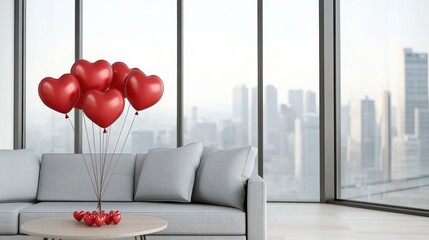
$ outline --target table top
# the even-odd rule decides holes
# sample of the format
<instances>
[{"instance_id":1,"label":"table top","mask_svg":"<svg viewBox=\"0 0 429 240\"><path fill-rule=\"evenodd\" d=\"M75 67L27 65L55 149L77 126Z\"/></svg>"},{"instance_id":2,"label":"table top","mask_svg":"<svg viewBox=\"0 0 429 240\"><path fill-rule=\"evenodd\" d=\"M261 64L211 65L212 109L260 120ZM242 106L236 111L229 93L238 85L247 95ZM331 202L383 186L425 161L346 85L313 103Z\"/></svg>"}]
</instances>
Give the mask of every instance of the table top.
<instances>
[{"instance_id":1,"label":"table top","mask_svg":"<svg viewBox=\"0 0 429 240\"><path fill-rule=\"evenodd\" d=\"M98 239L102 238L109 239L113 238L130 237L151 234L162 230L167 227L167 223L165 220L155 217L140 215L123 215L121 221L118 225L104 225L100 227L95 226L89 227L83 222L77 222L70 213L69 215L61 215L36 219L23 223L20 228L23 233L34 236L46 238L69 239Z\"/></svg>"}]
</instances>

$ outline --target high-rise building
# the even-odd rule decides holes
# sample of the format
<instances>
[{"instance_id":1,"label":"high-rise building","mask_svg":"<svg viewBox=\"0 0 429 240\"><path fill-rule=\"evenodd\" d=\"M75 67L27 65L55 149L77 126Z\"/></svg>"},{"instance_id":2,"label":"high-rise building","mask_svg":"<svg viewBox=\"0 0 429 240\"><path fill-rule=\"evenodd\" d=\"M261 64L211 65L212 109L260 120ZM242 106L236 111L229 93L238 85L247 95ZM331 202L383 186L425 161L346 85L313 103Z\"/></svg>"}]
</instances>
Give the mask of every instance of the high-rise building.
<instances>
[{"instance_id":1,"label":"high-rise building","mask_svg":"<svg viewBox=\"0 0 429 240\"><path fill-rule=\"evenodd\" d=\"M420 157L419 166L422 174L429 174L429 110L427 109L415 109L415 135L419 140L420 145L419 154L420 152Z\"/></svg>"},{"instance_id":2,"label":"high-rise building","mask_svg":"<svg viewBox=\"0 0 429 240\"><path fill-rule=\"evenodd\" d=\"M350 106L350 130L351 144L355 144L358 146L348 146L349 150L347 151L353 151L357 150L358 152L349 155L352 159L349 160L357 164L362 169L360 170L365 170L376 166L375 135L375 110L374 101L367 97L362 100L357 100L351 101Z\"/></svg>"},{"instance_id":3,"label":"high-rise building","mask_svg":"<svg viewBox=\"0 0 429 240\"><path fill-rule=\"evenodd\" d=\"M412 49L407 48L403 50L402 59L402 73L399 90L398 117L398 135L402 136L408 134L415 134L415 109L420 109L424 110L428 109L428 70L427 53L421 53L413 52Z\"/></svg>"},{"instance_id":4,"label":"high-rise building","mask_svg":"<svg viewBox=\"0 0 429 240\"><path fill-rule=\"evenodd\" d=\"M317 113L316 100L316 93L312 91L309 90L305 92L305 113Z\"/></svg>"},{"instance_id":5,"label":"high-rise building","mask_svg":"<svg viewBox=\"0 0 429 240\"><path fill-rule=\"evenodd\" d=\"M403 180L409 178L414 178L420 175L419 163L420 153L419 154L420 144L419 139L414 135L406 135L404 136L400 136L393 138L392 143L392 172L391 176L393 180Z\"/></svg>"},{"instance_id":6,"label":"high-rise building","mask_svg":"<svg viewBox=\"0 0 429 240\"><path fill-rule=\"evenodd\" d=\"M288 93L289 104L293 112L294 112L295 118L300 118L303 116L304 110L304 101L303 90L299 89L297 90L289 90Z\"/></svg>"},{"instance_id":7,"label":"high-rise building","mask_svg":"<svg viewBox=\"0 0 429 240\"><path fill-rule=\"evenodd\" d=\"M134 131L131 133L132 143L132 151L135 152L145 152L149 150L150 149L155 147L155 136L154 131Z\"/></svg>"},{"instance_id":8,"label":"high-rise building","mask_svg":"<svg viewBox=\"0 0 429 240\"><path fill-rule=\"evenodd\" d=\"M265 96L264 119L264 135L266 150L267 151L275 152L277 147L278 141L278 112L277 107L278 109L277 89L271 85L267 85L265 88Z\"/></svg>"},{"instance_id":9,"label":"high-rise building","mask_svg":"<svg viewBox=\"0 0 429 240\"><path fill-rule=\"evenodd\" d=\"M258 96L257 87L253 87L255 88L252 88L251 99L251 127L250 125L251 131L251 145L257 147L258 145Z\"/></svg>"},{"instance_id":10,"label":"high-rise building","mask_svg":"<svg viewBox=\"0 0 429 240\"><path fill-rule=\"evenodd\" d=\"M209 146L213 146L217 147L218 146L217 135L217 127L216 123L212 122L199 122L195 124L194 124L192 128L191 133L190 141L204 141L204 145Z\"/></svg>"},{"instance_id":11,"label":"high-rise building","mask_svg":"<svg viewBox=\"0 0 429 240\"><path fill-rule=\"evenodd\" d=\"M294 147L294 130L295 120L293 116L291 108L284 104L283 103L280 107L279 126L279 150L278 154L282 156L286 156L289 159L293 159Z\"/></svg>"},{"instance_id":12,"label":"high-rise building","mask_svg":"<svg viewBox=\"0 0 429 240\"><path fill-rule=\"evenodd\" d=\"M310 191L317 194L319 187L319 158L320 154L319 149L320 149L319 138L319 117L315 114L307 114L302 118L295 119L295 177L299 180L304 191Z\"/></svg>"},{"instance_id":13,"label":"high-rise building","mask_svg":"<svg viewBox=\"0 0 429 240\"><path fill-rule=\"evenodd\" d=\"M390 111L391 107L391 103L390 92L386 91L382 91L379 95L377 101L376 112L377 130L377 144L376 149L379 153L375 156L379 158L380 164L379 166L382 172L383 180L387 181L391 179L391 113Z\"/></svg>"},{"instance_id":14,"label":"high-rise building","mask_svg":"<svg viewBox=\"0 0 429 240\"><path fill-rule=\"evenodd\" d=\"M235 146L247 146L249 143L249 116L248 93L248 89L243 83L242 85L238 85L234 87L233 92L233 120L240 126L237 132L236 141Z\"/></svg>"}]
</instances>

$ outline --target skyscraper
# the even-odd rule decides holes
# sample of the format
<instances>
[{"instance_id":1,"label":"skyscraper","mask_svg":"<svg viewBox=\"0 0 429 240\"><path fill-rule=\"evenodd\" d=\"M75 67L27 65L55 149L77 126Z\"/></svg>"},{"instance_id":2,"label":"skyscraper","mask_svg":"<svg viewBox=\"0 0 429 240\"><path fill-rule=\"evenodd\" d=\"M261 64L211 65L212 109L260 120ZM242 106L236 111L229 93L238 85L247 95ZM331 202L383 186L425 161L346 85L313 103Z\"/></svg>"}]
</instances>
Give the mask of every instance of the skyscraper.
<instances>
[{"instance_id":1,"label":"skyscraper","mask_svg":"<svg viewBox=\"0 0 429 240\"><path fill-rule=\"evenodd\" d=\"M279 125L279 150L278 154L282 156L286 156L289 159L293 159L294 147L294 130L295 120L293 116L291 108L284 104L281 104L280 108Z\"/></svg>"},{"instance_id":2,"label":"skyscraper","mask_svg":"<svg viewBox=\"0 0 429 240\"><path fill-rule=\"evenodd\" d=\"M316 93L312 91L309 90L305 92L305 113L317 113L316 100Z\"/></svg>"},{"instance_id":3,"label":"skyscraper","mask_svg":"<svg viewBox=\"0 0 429 240\"><path fill-rule=\"evenodd\" d=\"M350 146L348 151L352 151L357 150L358 152L349 155L354 158L349 160L355 163L359 162L358 166L365 170L376 166L375 149L375 129L375 110L374 101L367 97L362 100L355 100L351 102L350 107L350 126L351 130L350 134L351 140L351 144L355 144L358 146Z\"/></svg>"},{"instance_id":4,"label":"skyscraper","mask_svg":"<svg viewBox=\"0 0 429 240\"><path fill-rule=\"evenodd\" d=\"M297 90L289 90L288 93L289 103L292 110L294 112L295 118L300 118L303 116L304 110L304 101L303 90L299 89Z\"/></svg>"},{"instance_id":5,"label":"skyscraper","mask_svg":"<svg viewBox=\"0 0 429 240\"><path fill-rule=\"evenodd\" d=\"M307 114L302 118L295 119L295 177L299 180L304 191L310 191L317 195L317 192L319 188L319 158L320 154L319 151L320 147L319 142L319 117L315 114Z\"/></svg>"},{"instance_id":6,"label":"skyscraper","mask_svg":"<svg viewBox=\"0 0 429 240\"><path fill-rule=\"evenodd\" d=\"M396 176L402 176L406 177L413 176L417 174L410 169L413 167L420 171L419 167L427 166L428 152L427 146L429 134L427 114L429 102L428 101L428 69L427 54L423 53L413 52L412 49L407 48L403 50L401 62L402 63L401 72L402 70L398 98L399 101L397 111L397 137L395 140L395 149L398 153L395 156L395 167L394 172ZM402 164L406 170L405 174L399 174L400 169L397 168ZM400 159L402 157L405 159Z\"/></svg>"},{"instance_id":7,"label":"skyscraper","mask_svg":"<svg viewBox=\"0 0 429 240\"><path fill-rule=\"evenodd\" d=\"M378 128L377 135L378 144L377 149L378 153L375 157L379 157L380 165L380 169L382 170L383 180L387 181L391 179L391 112L390 114L391 104L390 93L387 91L382 91L379 95L377 101L377 105L376 110L377 120L376 118Z\"/></svg>"},{"instance_id":8,"label":"skyscraper","mask_svg":"<svg viewBox=\"0 0 429 240\"><path fill-rule=\"evenodd\" d=\"M420 152L419 163L420 169L422 174L429 174L429 159L428 161L429 155L429 110L427 109L415 109L415 135L419 140L420 145L419 154Z\"/></svg>"},{"instance_id":9,"label":"skyscraper","mask_svg":"<svg viewBox=\"0 0 429 240\"><path fill-rule=\"evenodd\" d=\"M257 87L254 87L253 89L252 87L251 100L251 145L257 147L258 145L258 96Z\"/></svg>"},{"instance_id":10,"label":"skyscraper","mask_svg":"<svg viewBox=\"0 0 429 240\"><path fill-rule=\"evenodd\" d=\"M277 89L271 85L267 85L265 88L265 92L264 125L265 125L264 130L265 139L264 143L266 143L266 148L268 151L275 152L277 148L276 148L278 141L277 139L278 135L278 112L277 108L278 106L277 93Z\"/></svg>"},{"instance_id":11,"label":"skyscraper","mask_svg":"<svg viewBox=\"0 0 429 240\"><path fill-rule=\"evenodd\" d=\"M428 110L428 70L427 53L421 53L413 52L412 49L407 48L403 50L402 61L402 73L399 90L398 117L398 135L402 136L408 134L415 134L415 109Z\"/></svg>"},{"instance_id":12,"label":"skyscraper","mask_svg":"<svg viewBox=\"0 0 429 240\"><path fill-rule=\"evenodd\" d=\"M237 132L236 141L236 146L247 146L249 141L249 116L248 93L248 89L243 83L242 85L238 85L234 87L233 94L233 120L238 123L240 127Z\"/></svg>"}]
</instances>

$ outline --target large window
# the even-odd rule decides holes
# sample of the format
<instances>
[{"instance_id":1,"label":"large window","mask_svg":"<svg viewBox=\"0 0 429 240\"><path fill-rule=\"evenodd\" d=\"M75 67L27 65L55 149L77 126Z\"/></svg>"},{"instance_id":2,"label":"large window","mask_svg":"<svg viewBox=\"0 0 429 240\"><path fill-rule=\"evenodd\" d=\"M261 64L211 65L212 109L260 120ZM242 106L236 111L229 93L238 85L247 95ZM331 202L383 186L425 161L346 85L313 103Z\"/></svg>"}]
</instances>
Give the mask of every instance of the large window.
<instances>
[{"instance_id":1,"label":"large window","mask_svg":"<svg viewBox=\"0 0 429 240\"><path fill-rule=\"evenodd\" d=\"M74 152L74 132L69 121L73 122L73 110L69 115L69 120L65 119L64 115L50 109L42 103L38 95L38 84L45 77L49 76L54 78L58 78L63 74L69 72L74 60L74 0L68 0L58 1L54 0L34 0L30 1L26 1L26 26L27 30L26 35L26 114L26 148L33 148L41 153L50 152Z\"/></svg>"},{"instance_id":2,"label":"large window","mask_svg":"<svg viewBox=\"0 0 429 240\"><path fill-rule=\"evenodd\" d=\"M184 0L184 116L184 139L185 143L197 141L203 141L205 145L223 148L229 148L252 145L257 146L257 30L257 1L239 0L206 1L194 0Z\"/></svg>"},{"instance_id":3,"label":"large window","mask_svg":"<svg viewBox=\"0 0 429 240\"><path fill-rule=\"evenodd\" d=\"M13 149L13 86L14 72L13 74L14 66L13 67L14 59L13 53L14 45L14 0L4 0L0 2L0 63L0 94L1 98L0 105L1 120L0 129L0 149L4 148Z\"/></svg>"},{"instance_id":4,"label":"large window","mask_svg":"<svg viewBox=\"0 0 429 240\"><path fill-rule=\"evenodd\" d=\"M125 152L144 152L151 148L166 147L176 147L176 101L177 97L176 68L176 0L129 0L125 1L109 0L84 1L83 10L83 58L93 62L103 58L112 64L118 61L124 62L131 68L135 67L139 68L147 75L157 75L163 80L165 88L163 97L155 106L140 112L135 121L123 150ZM127 132L131 125L135 110L131 107L127 116L128 103L122 116L108 131L111 131L109 151L114 149L117 140L120 136L119 149L126 138ZM84 143L83 148L87 149L86 130L83 126L83 137ZM92 132L92 127L87 119L88 131ZM125 120L125 127L121 134L121 128Z\"/></svg>"},{"instance_id":5,"label":"large window","mask_svg":"<svg viewBox=\"0 0 429 240\"><path fill-rule=\"evenodd\" d=\"M351 200L418 208L429 209L429 124L428 91L428 72L429 32L427 28L429 2L416 0L377 1L365 0L347 0L341 2L341 163L341 173L339 198Z\"/></svg>"},{"instance_id":6,"label":"large window","mask_svg":"<svg viewBox=\"0 0 429 240\"><path fill-rule=\"evenodd\" d=\"M319 201L319 113L318 109L319 69L318 0L291 1L277 0L265 0L264 5L264 105L264 177L267 182L268 199L275 201Z\"/></svg>"}]
</instances>

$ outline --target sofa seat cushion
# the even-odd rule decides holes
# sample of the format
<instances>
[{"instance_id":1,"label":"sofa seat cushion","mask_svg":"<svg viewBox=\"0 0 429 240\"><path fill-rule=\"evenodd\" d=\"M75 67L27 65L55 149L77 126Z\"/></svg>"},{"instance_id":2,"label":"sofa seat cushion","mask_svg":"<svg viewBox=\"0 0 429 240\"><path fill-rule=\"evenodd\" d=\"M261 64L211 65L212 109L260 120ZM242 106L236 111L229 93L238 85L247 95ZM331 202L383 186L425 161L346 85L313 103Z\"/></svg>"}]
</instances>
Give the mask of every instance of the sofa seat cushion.
<instances>
[{"instance_id":1,"label":"sofa seat cushion","mask_svg":"<svg viewBox=\"0 0 429 240\"><path fill-rule=\"evenodd\" d=\"M168 222L168 227L157 234L161 235L244 235L246 232L246 217L245 212L238 209L227 207L211 205L188 203L170 203L148 202L102 202L102 209L106 211L115 210L120 210L125 217L128 214L143 214L163 218ZM78 210L93 211L96 207L96 202L42 202L23 210L20 215L20 219L21 223L34 219L59 214L70 214L70 218L72 212Z\"/></svg>"},{"instance_id":2,"label":"sofa seat cushion","mask_svg":"<svg viewBox=\"0 0 429 240\"><path fill-rule=\"evenodd\" d=\"M0 203L0 235L16 234L18 233L19 223L19 214L21 210L34 204L32 203Z\"/></svg>"}]
</instances>

